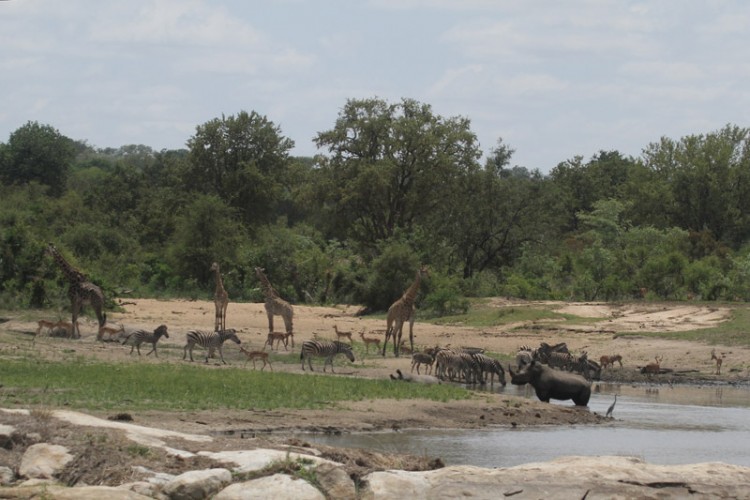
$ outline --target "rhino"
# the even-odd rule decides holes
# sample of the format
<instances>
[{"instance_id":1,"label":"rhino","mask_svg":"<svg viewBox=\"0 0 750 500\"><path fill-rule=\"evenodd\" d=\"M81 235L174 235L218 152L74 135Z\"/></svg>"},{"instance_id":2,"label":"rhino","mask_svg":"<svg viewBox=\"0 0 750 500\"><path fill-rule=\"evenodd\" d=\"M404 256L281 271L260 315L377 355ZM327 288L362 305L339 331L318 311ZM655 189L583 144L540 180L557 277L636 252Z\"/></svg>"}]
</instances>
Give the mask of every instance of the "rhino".
<instances>
[{"instance_id":1,"label":"rhino","mask_svg":"<svg viewBox=\"0 0 750 500\"><path fill-rule=\"evenodd\" d=\"M587 406L591 393L591 384L584 377L572 373L555 370L533 359L533 361L515 373L509 365L509 371L511 375L511 384L518 385L531 384L540 400L548 403L550 399L563 400L571 399L577 406Z\"/></svg>"}]
</instances>

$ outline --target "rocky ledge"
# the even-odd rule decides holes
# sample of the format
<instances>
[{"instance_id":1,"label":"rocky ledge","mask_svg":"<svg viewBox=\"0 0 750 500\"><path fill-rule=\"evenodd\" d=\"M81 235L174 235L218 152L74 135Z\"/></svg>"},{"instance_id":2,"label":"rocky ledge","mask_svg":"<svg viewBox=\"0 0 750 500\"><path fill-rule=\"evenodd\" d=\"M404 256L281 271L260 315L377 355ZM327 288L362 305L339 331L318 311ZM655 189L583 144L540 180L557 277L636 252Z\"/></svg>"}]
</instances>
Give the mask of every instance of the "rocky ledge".
<instances>
[{"instance_id":1,"label":"rocky ledge","mask_svg":"<svg viewBox=\"0 0 750 500\"><path fill-rule=\"evenodd\" d=\"M528 464L507 468L490 469L468 466L451 466L429 471L383 470L352 476L343 464L322 458L314 448L287 450L261 448L229 451L189 451L167 446L163 439L178 438L199 447L212 441L209 435L186 434L102 419L75 412L54 410L49 417L84 427L116 429L140 446L160 447L170 455L185 458L199 456L212 466L177 474L141 468L137 471L139 480L115 486L91 486L78 483L72 488L60 482L60 473L75 457L63 446L40 441L26 446L18 463L7 463L12 454L0 452L0 498L90 499L197 499L202 498L231 499L269 498L318 499L393 498L432 499L469 497L483 499L510 497L518 499L535 498L555 499L584 498L750 498L750 468L720 463L707 463L683 465L653 465L632 457L563 457L549 462ZM14 443L34 441L35 436L19 436L13 425L1 424L0 429L0 449L7 451ZM0 414L20 414L25 410L1 410Z\"/></svg>"}]
</instances>

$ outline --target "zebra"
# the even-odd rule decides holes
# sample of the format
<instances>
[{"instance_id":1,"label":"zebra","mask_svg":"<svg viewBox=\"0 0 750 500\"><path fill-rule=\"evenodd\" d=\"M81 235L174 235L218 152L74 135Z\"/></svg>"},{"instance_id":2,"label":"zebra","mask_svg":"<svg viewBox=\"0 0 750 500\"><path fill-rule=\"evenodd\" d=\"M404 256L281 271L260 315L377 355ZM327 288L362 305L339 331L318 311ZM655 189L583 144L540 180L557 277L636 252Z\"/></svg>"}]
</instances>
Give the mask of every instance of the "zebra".
<instances>
[{"instance_id":1,"label":"zebra","mask_svg":"<svg viewBox=\"0 0 750 500\"><path fill-rule=\"evenodd\" d=\"M192 330L187 333L187 342L184 348L183 360L186 359L189 350L190 355L190 361L194 361L192 354L193 349L196 344L200 345L206 352L205 362L208 363L209 354L215 349L218 350L222 363L227 364L223 357L222 347L225 340L231 340L237 344L241 344L240 340L237 336L235 329L226 329L214 332L210 331Z\"/></svg>"},{"instance_id":2,"label":"zebra","mask_svg":"<svg viewBox=\"0 0 750 500\"><path fill-rule=\"evenodd\" d=\"M138 354L140 357L140 345L145 342L153 344L152 350L147 353L147 355L154 353L157 358L158 354L156 350L156 346L159 339L163 336L168 339L169 337L166 325L161 325L152 332L149 332L145 330L136 330L127 335L122 342L124 346L132 336L133 340L134 338L130 353L132 356L133 349L137 349Z\"/></svg>"},{"instance_id":3,"label":"zebra","mask_svg":"<svg viewBox=\"0 0 750 500\"><path fill-rule=\"evenodd\" d=\"M555 368L561 369L569 372L573 364L574 358L570 353L556 352L550 352L547 358L546 362L550 367Z\"/></svg>"},{"instance_id":4,"label":"zebra","mask_svg":"<svg viewBox=\"0 0 750 500\"><path fill-rule=\"evenodd\" d=\"M301 365L304 372L305 357L307 358L309 369L313 371L311 360L313 356L325 357L324 367L323 371L326 372L326 366L330 364L333 373L335 373L333 367L333 358L340 353L344 354L351 362L356 361L350 345L346 343L338 341L307 340L303 342L300 355Z\"/></svg>"},{"instance_id":5,"label":"zebra","mask_svg":"<svg viewBox=\"0 0 750 500\"><path fill-rule=\"evenodd\" d=\"M475 362L479 365L480 374L480 383L486 384L487 375L490 375L490 383L493 384L495 374L497 374L499 382L504 386L506 385L505 375L505 371L499 361L482 353L477 353L472 355Z\"/></svg>"},{"instance_id":6,"label":"zebra","mask_svg":"<svg viewBox=\"0 0 750 500\"><path fill-rule=\"evenodd\" d=\"M536 350L526 349L519 349L519 350L516 356L516 363L518 368L520 369L529 364L535 359L537 354Z\"/></svg>"},{"instance_id":7,"label":"zebra","mask_svg":"<svg viewBox=\"0 0 750 500\"><path fill-rule=\"evenodd\" d=\"M417 352L412 355L411 372L413 373L415 366L419 375L420 373L419 369L422 364L426 365L426 373L429 374L433 366L434 360L433 356L425 352Z\"/></svg>"},{"instance_id":8,"label":"zebra","mask_svg":"<svg viewBox=\"0 0 750 500\"><path fill-rule=\"evenodd\" d=\"M534 359L536 359L544 363L548 363L549 358L552 353L560 353L565 354L569 353L566 343L562 342L554 345L550 345L545 342L541 342L539 348L535 350L536 352Z\"/></svg>"}]
</instances>

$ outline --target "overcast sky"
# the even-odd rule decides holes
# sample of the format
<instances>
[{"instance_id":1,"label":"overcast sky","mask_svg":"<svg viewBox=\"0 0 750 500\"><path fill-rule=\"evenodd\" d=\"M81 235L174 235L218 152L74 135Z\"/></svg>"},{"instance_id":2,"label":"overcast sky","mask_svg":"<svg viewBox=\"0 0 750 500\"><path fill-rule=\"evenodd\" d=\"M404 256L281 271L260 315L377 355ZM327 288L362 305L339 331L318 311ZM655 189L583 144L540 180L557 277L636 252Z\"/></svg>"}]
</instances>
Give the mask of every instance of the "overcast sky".
<instances>
[{"instance_id":1,"label":"overcast sky","mask_svg":"<svg viewBox=\"0 0 750 500\"><path fill-rule=\"evenodd\" d=\"M643 148L665 136L672 138L715 131L728 123L750 127L750 2L739 0L717 1L667 0L654 1L348 0L221 1L217 0L0 0L0 143L29 120L51 125L67 136L100 148L142 143L157 150L183 148L197 126L217 117L255 110L275 123L295 144L292 155L316 155L313 139L317 132L331 129L346 100L376 97L395 103L405 96L431 105L436 115L468 117L485 154L501 139L516 151L511 163L545 172L578 154L588 159L600 150L617 150L626 155L639 156Z\"/></svg>"}]
</instances>

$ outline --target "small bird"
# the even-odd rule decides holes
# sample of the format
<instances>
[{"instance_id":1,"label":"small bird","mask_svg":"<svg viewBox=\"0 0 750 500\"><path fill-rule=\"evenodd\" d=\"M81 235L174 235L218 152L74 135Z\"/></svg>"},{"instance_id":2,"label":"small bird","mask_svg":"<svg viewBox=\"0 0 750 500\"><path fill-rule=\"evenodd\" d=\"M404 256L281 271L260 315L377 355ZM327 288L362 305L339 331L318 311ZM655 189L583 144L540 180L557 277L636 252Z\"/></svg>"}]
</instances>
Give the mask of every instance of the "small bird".
<instances>
[{"instance_id":1,"label":"small bird","mask_svg":"<svg viewBox=\"0 0 750 500\"><path fill-rule=\"evenodd\" d=\"M612 404L608 409L606 413L606 417L611 417L616 404L617 398L617 394L615 394L615 398L613 403Z\"/></svg>"}]
</instances>

